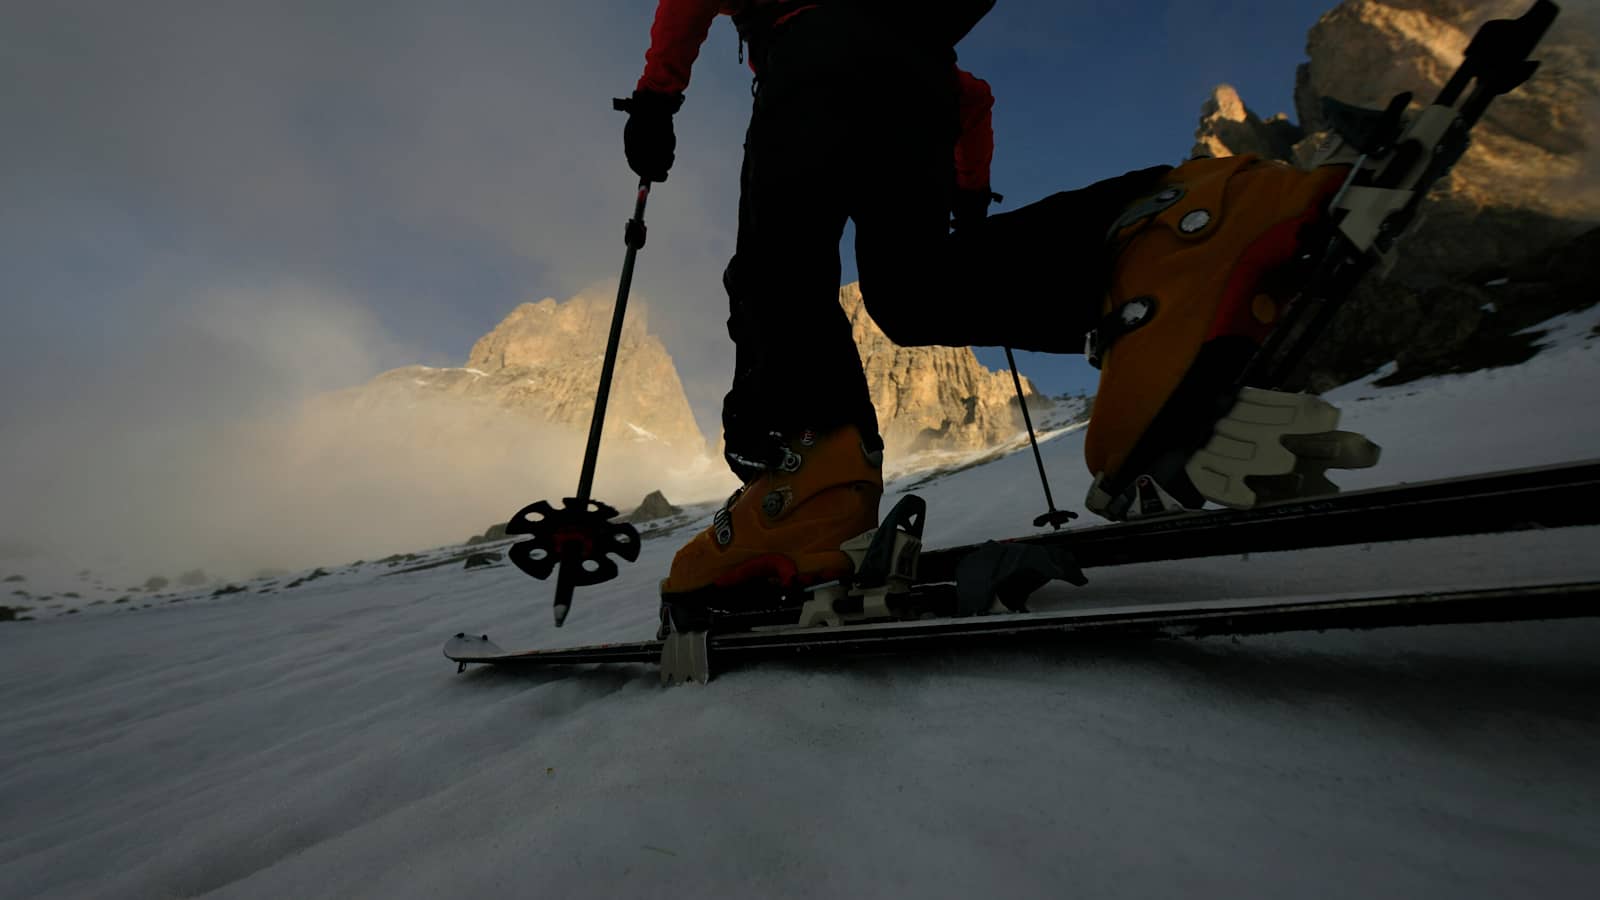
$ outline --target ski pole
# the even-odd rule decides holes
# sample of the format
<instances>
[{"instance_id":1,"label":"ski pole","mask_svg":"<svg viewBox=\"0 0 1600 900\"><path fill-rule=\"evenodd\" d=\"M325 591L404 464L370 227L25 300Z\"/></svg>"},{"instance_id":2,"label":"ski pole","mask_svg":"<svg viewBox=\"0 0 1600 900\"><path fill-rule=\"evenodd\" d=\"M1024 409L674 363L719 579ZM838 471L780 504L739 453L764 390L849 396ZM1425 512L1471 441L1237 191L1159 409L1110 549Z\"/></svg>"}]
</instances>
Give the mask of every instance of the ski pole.
<instances>
[{"instance_id":1,"label":"ski pole","mask_svg":"<svg viewBox=\"0 0 1600 900\"><path fill-rule=\"evenodd\" d=\"M570 610L575 587L601 583L618 575L618 567L607 555L612 554L630 562L636 560L640 550L638 532L630 523L610 521L618 510L591 498L607 405L619 348L636 256L647 240L644 214L651 186L647 178L639 181L634 211L625 228L626 251L576 494L563 499L563 509L556 509L544 500L523 507L507 524L506 533L531 535L533 539L517 543L508 550L511 559L522 571L542 581L559 565L553 604L554 625L562 627Z\"/></svg>"},{"instance_id":2,"label":"ski pole","mask_svg":"<svg viewBox=\"0 0 1600 900\"><path fill-rule=\"evenodd\" d=\"M644 246L647 234L643 217L651 186L649 180L641 179L637 191L634 213L625 226L625 255L583 461L576 496L580 506L587 506L590 499L606 411L618 353L637 252ZM575 566L563 564L557 582L553 610L556 627L562 626L569 612L574 588Z\"/></svg>"},{"instance_id":3,"label":"ski pole","mask_svg":"<svg viewBox=\"0 0 1600 900\"><path fill-rule=\"evenodd\" d=\"M1048 508L1047 512L1033 519L1036 527L1050 524L1055 531L1060 529L1061 525L1078 517L1074 512L1056 509L1029 412L1023 391L1017 366L1011 348L1007 345L1004 349L1013 378L1013 382L1035 459Z\"/></svg>"},{"instance_id":4,"label":"ski pole","mask_svg":"<svg viewBox=\"0 0 1600 900\"><path fill-rule=\"evenodd\" d=\"M579 501L588 501L591 492L599 447L621 336L637 251L645 245L646 229L643 218L651 183L643 178L639 183L633 217L629 219L625 228L626 251L593 413L577 493Z\"/></svg>"}]
</instances>

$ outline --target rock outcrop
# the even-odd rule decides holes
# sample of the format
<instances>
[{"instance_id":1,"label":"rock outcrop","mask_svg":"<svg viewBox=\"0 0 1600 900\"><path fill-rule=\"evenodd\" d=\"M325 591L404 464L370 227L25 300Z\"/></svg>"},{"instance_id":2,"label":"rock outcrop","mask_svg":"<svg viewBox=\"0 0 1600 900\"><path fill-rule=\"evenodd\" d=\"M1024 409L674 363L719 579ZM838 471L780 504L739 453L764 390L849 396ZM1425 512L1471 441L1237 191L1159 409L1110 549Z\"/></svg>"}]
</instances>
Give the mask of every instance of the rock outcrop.
<instances>
[{"instance_id":1,"label":"rock outcrop","mask_svg":"<svg viewBox=\"0 0 1600 900\"><path fill-rule=\"evenodd\" d=\"M1583 9L1570 9L1559 18L1533 56L1541 61L1536 75L1514 91L1497 99L1473 132L1473 147L1455 167L1445 195L1476 210L1504 208L1532 211L1566 219L1600 220L1600 104L1600 33ZM1302 154L1327 131L1320 104L1324 96L1366 107L1383 107L1394 94L1412 90L1416 106L1431 99L1460 62L1472 34L1486 19L1514 17L1526 10L1525 0L1348 0L1323 16L1307 35L1307 61L1297 71L1294 102L1308 138Z\"/></svg>"},{"instance_id":2,"label":"rock outcrop","mask_svg":"<svg viewBox=\"0 0 1600 900\"><path fill-rule=\"evenodd\" d=\"M1575 257L1562 251L1600 219L1600 34L1583 10L1567 10L1535 53L1542 65L1532 79L1494 104L1473 131L1473 144L1452 173L1425 201L1421 221L1401 244L1402 261L1389 279L1368 278L1358 287L1320 345L1308 356L1299 383L1322 390L1359 376L1388 361L1413 359L1408 378L1453 369L1480 355L1470 349L1484 301L1477 289L1488 272L1509 270L1545 256ZM1417 105L1429 101L1459 64L1472 34L1485 19L1520 15L1527 4L1519 0L1347 0L1322 17L1307 36L1307 61L1297 71L1294 100L1304 134L1288 153L1274 140L1288 134L1289 123L1258 122L1230 88L1220 88L1204 106L1198 139L1210 155L1250 152L1306 164L1329 133L1321 111L1323 97L1376 109L1401 91L1413 91Z\"/></svg>"},{"instance_id":3,"label":"rock outcrop","mask_svg":"<svg viewBox=\"0 0 1600 900\"><path fill-rule=\"evenodd\" d=\"M576 298L562 305L548 298L536 304L523 304L473 346L467 365L471 369L514 375L522 381L511 393L518 403L538 407L550 421L588 426L612 315L612 302ZM608 430L615 427L621 440L656 440L677 450L700 455L705 447L673 362L660 340L648 332L647 308L636 305L629 310L622 333L613 388L607 414Z\"/></svg>"},{"instance_id":4,"label":"rock outcrop","mask_svg":"<svg viewBox=\"0 0 1600 900\"><path fill-rule=\"evenodd\" d=\"M383 373L355 392L352 399L362 408L404 405L425 398L484 404L492 413L510 412L532 422L563 426L586 435L592 411L611 319L611 302L578 296L562 304L552 299L520 305L474 345L464 368L409 366ZM638 305L630 309L624 328L607 412L606 441L646 445L662 452L662 464L681 464L702 455L706 449L675 367L662 342L648 331L646 311Z\"/></svg>"},{"instance_id":5,"label":"rock outcrop","mask_svg":"<svg viewBox=\"0 0 1600 900\"><path fill-rule=\"evenodd\" d=\"M1023 426L1009 372L994 372L981 365L969 347L901 347L891 342L866 313L858 283L841 288L840 303L849 318L886 445L893 452L912 452L928 449L969 450L992 446L1014 436ZM1024 380L1023 385L1031 410L1047 410L1051 402Z\"/></svg>"},{"instance_id":6,"label":"rock outcrop","mask_svg":"<svg viewBox=\"0 0 1600 900\"><path fill-rule=\"evenodd\" d=\"M380 374L366 384L321 398L324 411L346 410L367 415L360 421L388 423L417 445L429 444L451 453L463 441L480 443L512 440L501 426L512 422L543 429L554 424L565 442L548 451L567 455L586 433L610 322L611 304L579 297L560 304L551 299L521 305L474 345L463 368L407 366ZM895 345L869 320L857 285L841 288L840 303L849 318L887 445L896 453L932 449L964 450L985 448L1013 437L1022 426L1009 373L986 370L968 348L905 348ZM623 333L607 415L606 446L624 444L648 451L652 466L688 471L705 465L707 451L672 360L662 343L649 332L643 308L631 308ZM1045 411L1051 402L1025 383L1032 404Z\"/></svg>"},{"instance_id":7,"label":"rock outcrop","mask_svg":"<svg viewBox=\"0 0 1600 900\"><path fill-rule=\"evenodd\" d=\"M1265 121L1248 109L1233 86L1224 84L1214 89L1212 95L1202 107L1201 123L1195 134L1196 142L1190 153L1191 157L1219 157L1249 153L1275 159L1287 159L1293 154L1296 143L1304 138L1303 131L1289 120L1287 114L1279 112Z\"/></svg>"},{"instance_id":8,"label":"rock outcrop","mask_svg":"<svg viewBox=\"0 0 1600 900\"><path fill-rule=\"evenodd\" d=\"M679 514L682 510L672 505L666 498L662 491L656 490L645 496L638 507L623 517L623 521L632 523L647 522Z\"/></svg>"},{"instance_id":9,"label":"rock outcrop","mask_svg":"<svg viewBox=\"0 0 1600 900\"><path fill-rule=\"evenodd\" d=\"M1390 322L1403 328L1410 338L1392 354L1395 370L1377 383L1394 385L1426 376L1512 365L1526 361L1538 352L1544 333L1536 326L1561 314L1585 308L1600 301L1600 227L1556 247L1509 266L1492 266L1408 296L1405 305L1390 312ZM1367 359L1367 372L1385 361ZM1360 327L1346 320L1346 328Z\"/></svg>"}]
</instances>

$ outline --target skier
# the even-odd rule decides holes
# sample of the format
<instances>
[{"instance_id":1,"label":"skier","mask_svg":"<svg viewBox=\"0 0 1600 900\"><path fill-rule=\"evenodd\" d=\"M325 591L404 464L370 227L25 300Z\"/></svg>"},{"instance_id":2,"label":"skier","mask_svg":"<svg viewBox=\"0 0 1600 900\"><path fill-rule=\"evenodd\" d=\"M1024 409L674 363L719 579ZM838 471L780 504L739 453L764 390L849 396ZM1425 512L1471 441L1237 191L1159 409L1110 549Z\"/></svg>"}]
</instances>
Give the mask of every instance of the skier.
<instances>
[{"instance_id":1,"label":"skier","mask_svg":"<svg viewBox=\"0 0 1600 900\"><path fill-rule=\"evenodd\" d=\"M1098 487L1120 476L1128 458L1173 441L1157 411L1215 355L1258 345L1285 296L1266 277L1295 251L1298 228L1312 222L1347 170L1310 173L1245 157L1145 168L989 218L992 98L986 83L957 67L954 46L991 8L994 0L957 0L938 4L861 0L659 0L642 77L630 101L624 140L628 163L642 179L665 181L675 157L672 117L682 105L692 65L716 15L731 14L757 79L742 168L737 249L724 274L737 362L722 414L727 461L743 483L706 529L679 551L661 588L664 601L714 605L745 598L750 584L808 585L851 575L841 543L877 525L882 490L882 440L848 321L838 304L840 238L847 217L856 223L855 251L865 307L889 338L901 345L1001 346L1057 353L1084 353L1087 334L1105 367L1086 452Z\"/></svg>"},{"instance_id":2,"label":"skier","mask_svg":"<svg viewBox=\"0 0 1600 900\"><path fill-rule=\"evenodd\" d=\"M986 163L992 150L987 86L955 67L953 45L993 4L988 0L917 5L887 0L660 0L645 74L630 102L625 144L630 165L647 181L665 180L674 157L673 122L692 63L717 13L734 13L759 78L743 168L737 252L725 273L737 372L723 412L729 463L746 483L677 555L663 584L658 641L507 653L482 636L455 635L444 652L457 663L584 663L660 658L663 681L708 680L714 647L761 652L906 646L912 626L831 640L817 625L1018 608L1033 589L1052 579L1084 583L1072 550L1087 543L1098 565L1168 558L1178 544L1149 536L1208 535L1202 554L1264 538L1254 524L1271 523L1274 548L1338 543L1353 510L1387 521L1414 500L1372 491L1352 502L1279 506L1259 516L1191 517L1172 527L1061 534L919 554L925 503L905 495L880 525L881 442L847 325L833 297L839 273L836 242L848 217L858 224L857 255L868 312L901 344L991 344L1059 352L1082 348L1102 374L1084 451L1095 480L1086 505L1112 518L1204 504L1254 505L1265 478L1278 496L1327 492L1322 470L1373 465L1377 448L1359 435L1333 431L1338 411L1314 396L1276 391L1350 291L1375 265L1389 263L1424 199L1468 148L1471 130L1495 98L1519 87L1540 65L1529 57L1560 11L1551 0L1537 0L1522 17L1484 22L1433 102L1412 116L1408 91L1379 112L1324 101L1332 132L1309 171L1247 155L1138 170L989 219ZM507 533L530 535L508 553L525 573L544 580L560 568L554 614L561 625L574 587L608 580L639 554L639 534L589 493L608 380L602 379L578 496L528 504L507 523ZM913 630L938 643L957 636L1141 625L1161 633L1187 615L1131 622L1044 615L999 630L952 621L920 623ZM1275 607L1267 617L1292 628L1374 624L1357 605ZM1406 515L1399 531L1436 536L1498 520L1470 495L1481 485L1456 494L1474 516ZM639 191L614 326L620 323L648 190ZM1375 624L1416 623L1417 598L1392 597ZM739 639L739 629L787 623L800 628ZM1415 488L1437 503L1441 484Z\"/></svg>"}]
</instances>

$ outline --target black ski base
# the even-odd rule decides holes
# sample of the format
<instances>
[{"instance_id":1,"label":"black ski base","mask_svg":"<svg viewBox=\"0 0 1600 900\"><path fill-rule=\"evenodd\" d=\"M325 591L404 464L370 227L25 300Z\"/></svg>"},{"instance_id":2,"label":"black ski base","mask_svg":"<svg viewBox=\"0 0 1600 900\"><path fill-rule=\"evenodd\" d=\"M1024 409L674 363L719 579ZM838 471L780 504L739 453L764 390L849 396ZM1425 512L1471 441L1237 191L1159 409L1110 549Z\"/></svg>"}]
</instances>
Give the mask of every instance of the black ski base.
<instances>
[{"instance_id":1,"label":"black ski base","mask_svg":"<svg viewBox=\"0 0 1600 900\"><path fill-rule=\"evenodd\" d=\"M712 672L741 664L800 655L860 655L934 652L1063 643L1069 641L1259 635L1294 632L1561 619L1600 615L1600 581L1551 584L1511 585L1482 589L1351 595L1305 599L1220 601L1179 608L1168 605L862 624L841 628L818 628L712 634L707 639ZM655 663L661 658L663 642L654 640L559 649L505 652L485 637L458 635L445 646L445 655L464 669L469 663L521 668L620 663Z\"/></svg>"}]
</instances>

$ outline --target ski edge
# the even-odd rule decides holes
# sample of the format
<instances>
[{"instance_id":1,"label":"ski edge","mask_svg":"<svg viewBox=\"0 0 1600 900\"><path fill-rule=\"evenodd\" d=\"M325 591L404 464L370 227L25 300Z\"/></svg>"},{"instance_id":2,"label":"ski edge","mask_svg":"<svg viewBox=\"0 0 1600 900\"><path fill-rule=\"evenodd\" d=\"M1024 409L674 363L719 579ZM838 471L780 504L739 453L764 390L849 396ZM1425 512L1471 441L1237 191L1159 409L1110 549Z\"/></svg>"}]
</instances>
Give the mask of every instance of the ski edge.
<instances>
[{"instance_id":1,"label":"ski edge","mask_svg":"<svg viewBox=\"0 0 1600 900\"><path fill-rule=\"evenodd\" d=\"M807 653L848 654L892 653L902 649L972 649L997 643L1100 637L1144 638L1157 637L1190 638L1437 625L1529 621L1600 616L1600 580L1514 584L1483 588L1419 590L1388 594L1364 592L1310 598L1223 600L1191 606L1146 606L984 616L711 635L708 649L719 664ZM534 666L658 662L663 642L656 640L505 652L484 638L461 642L460 636L445 645L445 656L461 665ZM467 652L474 646L497 652Z\"/></svg>"},{"instance_id":2,"label":"ski edge","mask_svg":"<svg viewBox=\"0 0 1600 900\"><path fill-rule=\"evenodd\" d=\"M1066 547L1082 569L1169 560L1479 534L1600 524L1600 458L1549 465L1487 472L1269 503L1246 509L1205 510L1010 538L1009 543ZM954 580L956 562L983 544L925 549L919 559L918 584Z\"/></svg>"}]
</instances>

